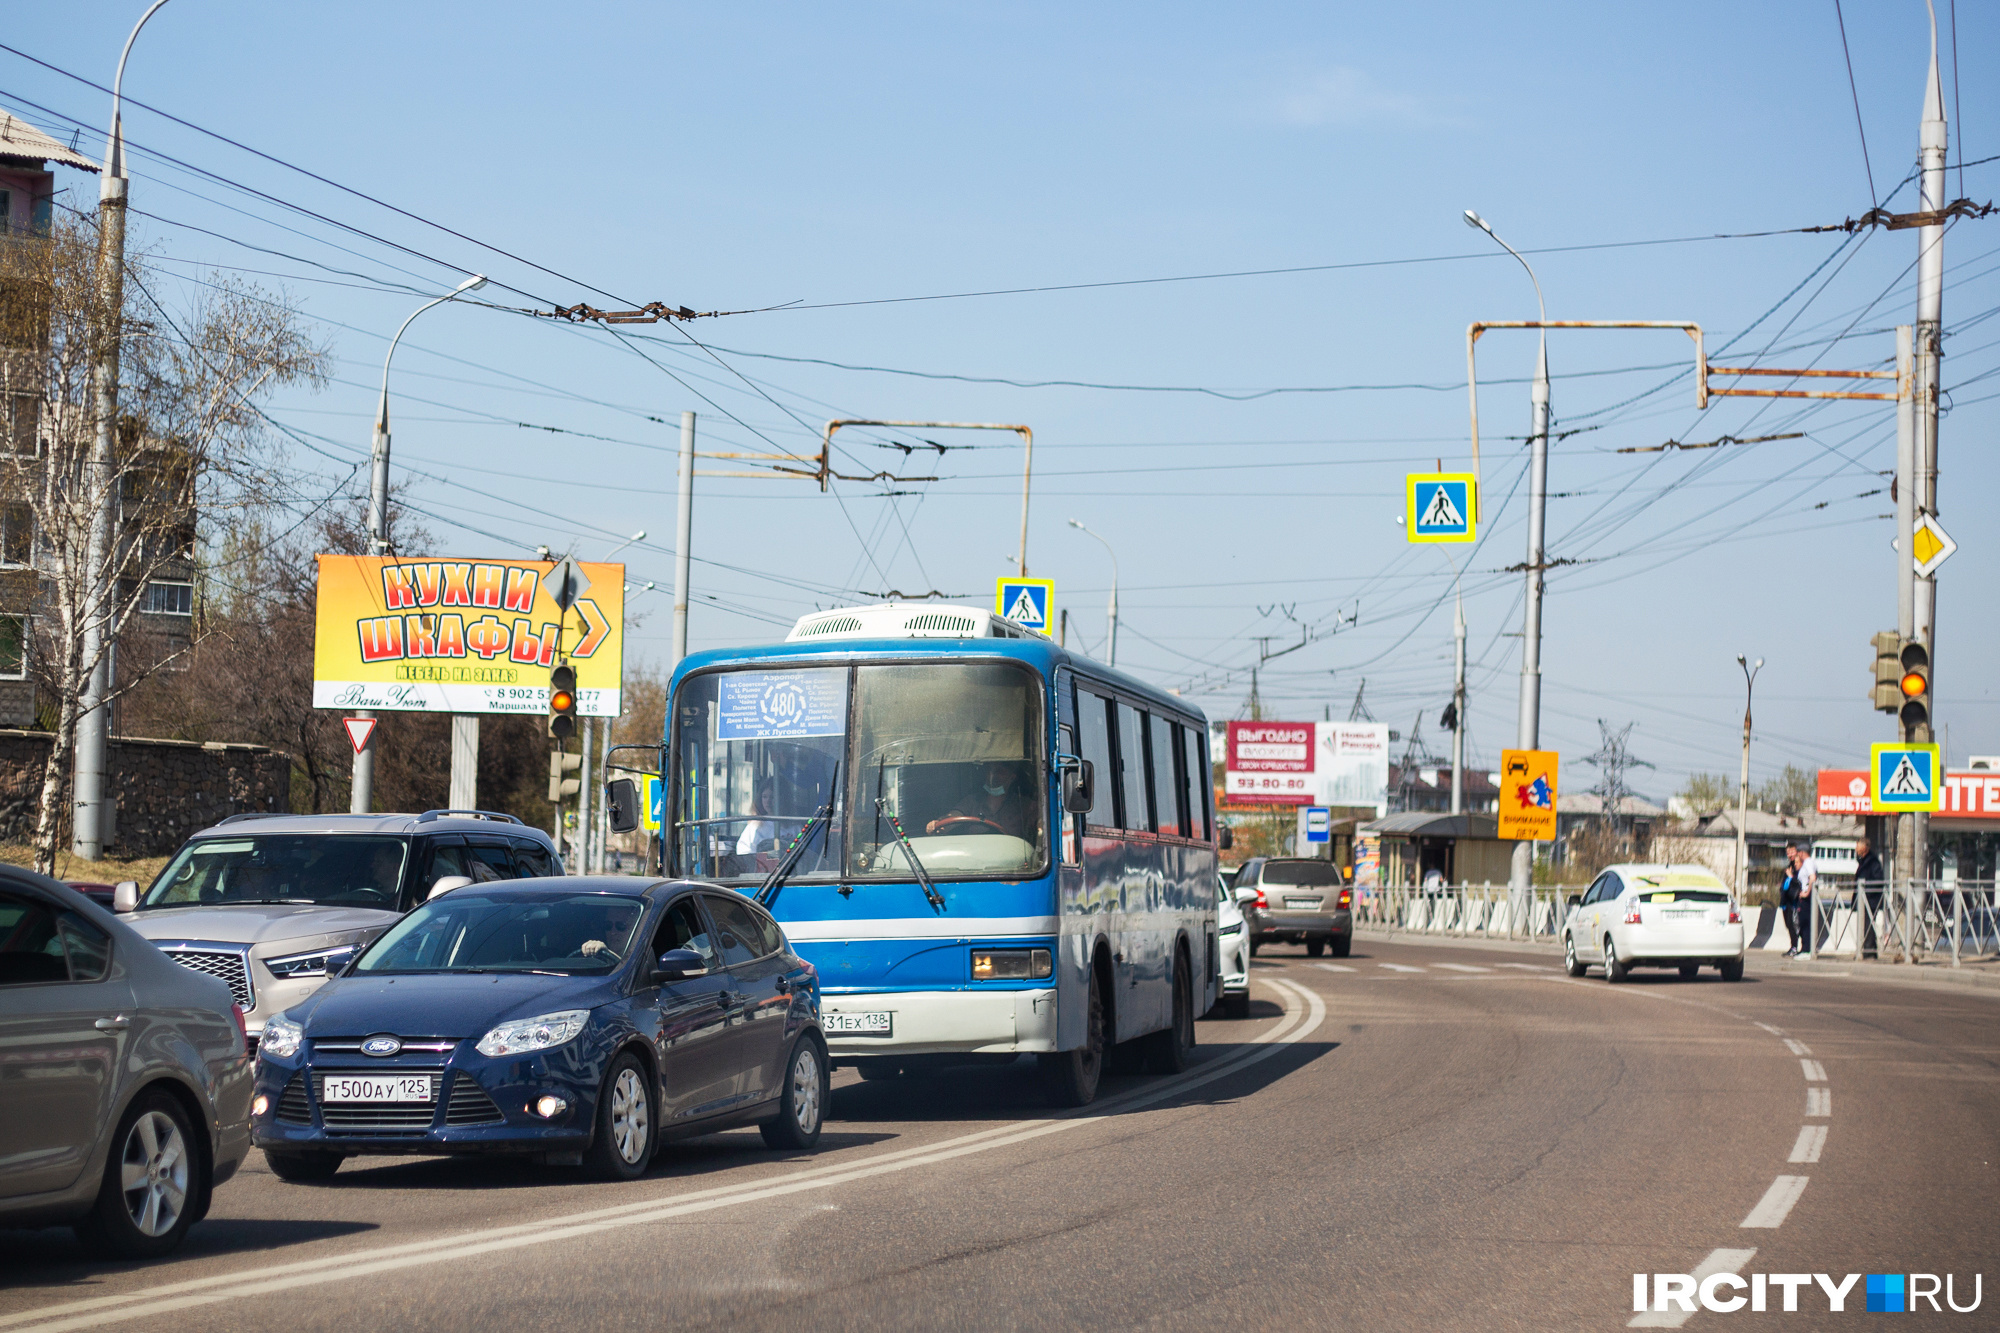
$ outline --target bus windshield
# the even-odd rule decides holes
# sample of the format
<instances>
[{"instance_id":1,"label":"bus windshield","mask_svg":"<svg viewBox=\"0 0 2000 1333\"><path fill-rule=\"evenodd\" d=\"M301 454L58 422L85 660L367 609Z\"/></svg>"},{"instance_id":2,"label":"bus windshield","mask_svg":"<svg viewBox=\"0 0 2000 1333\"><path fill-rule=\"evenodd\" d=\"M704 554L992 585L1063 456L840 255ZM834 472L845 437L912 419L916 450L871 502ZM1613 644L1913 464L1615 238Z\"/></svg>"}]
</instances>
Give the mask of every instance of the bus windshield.
<instances>
[{"instance_id":1,"label":"bus windshield","mask_svg":"<svg viewBox=\"0 0 2000 1333\"><path fill-rule=\"evenodd\" d=\"M911 879L904 841L934 878L1037 874L1047 860L1042 702L1037 676L1012 663L964 661L718 672L688 678L676 696L674 755L675 857L677 873L737 883L760 880L780 865L793 840L832 804L827 825L813 829L791 878Z\"/></svg>"}]
</instances>

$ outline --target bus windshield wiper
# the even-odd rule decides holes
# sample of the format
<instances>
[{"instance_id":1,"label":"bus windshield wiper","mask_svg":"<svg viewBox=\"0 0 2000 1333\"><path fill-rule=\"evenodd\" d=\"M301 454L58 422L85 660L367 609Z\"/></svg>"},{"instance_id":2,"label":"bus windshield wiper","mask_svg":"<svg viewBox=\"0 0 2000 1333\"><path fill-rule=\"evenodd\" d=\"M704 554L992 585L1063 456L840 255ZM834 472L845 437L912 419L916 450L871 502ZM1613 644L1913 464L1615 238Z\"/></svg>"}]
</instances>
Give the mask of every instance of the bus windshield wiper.
<instances>
[{"instance_id":1,"label":"bus windshield wiper","mask_svg":"<svg viewBox=\"0 0 2000 1333\"><path fill-rule=\"evenodd\" d=\"M879 796L874 800L879 813L888 820L911 866L917 880L932 908L940 913L946 909L946 903L917 854L896 815L888 809L884 798Z\"/></svg>"},{"instance_id":2,"label":"bus windshield wiper","mask_svg":"<svg viewBox=\"0 0 2000 1333\"><path fill-rule=\"evenodd\" d=\"M753 896L755 901L769 909L782 889L816 830L829 822L839 793L838 776L839 763L835 763L829 785L829 796L825 806L802 826L781 862L771 873Z\"/></svg>"}]
</instances>

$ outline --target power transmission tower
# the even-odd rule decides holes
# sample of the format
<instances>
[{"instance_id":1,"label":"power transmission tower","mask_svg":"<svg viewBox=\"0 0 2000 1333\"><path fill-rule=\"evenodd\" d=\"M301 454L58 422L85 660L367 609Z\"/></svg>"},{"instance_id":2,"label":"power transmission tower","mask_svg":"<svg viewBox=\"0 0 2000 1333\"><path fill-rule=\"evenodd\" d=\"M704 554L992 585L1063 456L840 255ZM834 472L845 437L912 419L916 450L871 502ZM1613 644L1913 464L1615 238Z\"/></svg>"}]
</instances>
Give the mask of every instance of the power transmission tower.
<instances>
[{"instance_id":1,"label":"power transmission tower","mask_svg":"<svg viewBox=\"0 0 2000 1333\"><path fill-rule=\"evenodd\" d=\"M1614 831L1622 832L1625 826L1625 802L1633 794L1625 782L1626 771L1635 768L1656 769L1653 763L1630 756L1628 745L1629 735L1636 723L1629 723L1615 731L1603 719L1599 719L1602 747L1595 754L1584 757L1582 761L1599 769L1601 775L1599 783L1589 790L1603 799L1606 815Z\"/></svg>"},{"instance_id":2,"label":"power transmission tower","mask_svg":"<svg viewBox=\"0 0 2000 1333\"><path fill-rule=\"evenodd\" d=\"M1366 681L1364 677L1359 681L1356 694L1347 720L1351 722L1376 722L1375 718L1366 705L1364 699Z\"/></svg>"}]
</instances>

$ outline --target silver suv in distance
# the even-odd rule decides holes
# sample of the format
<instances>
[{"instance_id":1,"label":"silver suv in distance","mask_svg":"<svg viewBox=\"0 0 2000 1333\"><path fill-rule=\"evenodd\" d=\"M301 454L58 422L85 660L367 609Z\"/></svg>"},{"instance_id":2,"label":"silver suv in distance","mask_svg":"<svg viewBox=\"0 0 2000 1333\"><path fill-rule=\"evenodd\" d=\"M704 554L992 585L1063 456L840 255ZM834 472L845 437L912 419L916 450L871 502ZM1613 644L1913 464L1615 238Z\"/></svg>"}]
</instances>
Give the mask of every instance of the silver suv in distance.
<instances>
[{"instance_id":1,"label":"silver suv in distance","mask_svg":"<svg viewBox=\"0 0 2000 1333\"><path fill-rule=\"evenodd\" d=\"M1308 858L1253 858L1243 864L1234 882L1235 894L1243 908L1253 953L1264 945L1280 941L1304 944L1309 955L1317 958L1330 949L1334 957L1349 956L1352 940L1351 888L1346 885L1338 865L1328 860Z\"/></svg>"},{"instance_id":2,"label":"silver suv in distance","mask_svg":"<svg viewBox=\"0 0 2000 1333\"><path fill-rule=\"evenodd\" d=\"M124 920L182 966L223 979L243 1010L253 1046L268 1018L297 1003L342 969L358 950L428 898L441 881L459 885L565 873L550 836L504 813L433 811L418 815L237 815L190 838L143 893L131 882L118 886L116 904Z\"/></svg>"}]
</instances>

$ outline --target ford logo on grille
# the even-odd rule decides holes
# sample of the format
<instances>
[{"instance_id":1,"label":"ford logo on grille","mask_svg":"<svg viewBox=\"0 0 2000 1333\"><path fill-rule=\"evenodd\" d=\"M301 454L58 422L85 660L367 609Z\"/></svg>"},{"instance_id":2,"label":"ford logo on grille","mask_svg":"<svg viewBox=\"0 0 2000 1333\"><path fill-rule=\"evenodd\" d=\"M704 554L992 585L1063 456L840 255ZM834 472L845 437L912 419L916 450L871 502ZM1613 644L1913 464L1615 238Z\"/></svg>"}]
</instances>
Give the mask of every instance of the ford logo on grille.
<instances>
[{"instance_id":1,"label":"ford logo on grille","mask_svg":"<svg viewBox=\"0 0 2000 1333\"><path fill-rule=\"evenodd\" d=\"M363 1054L373 1057L386 1057L398 1054L403 1048L403 1042L397 1036L382 1035L370 1037L362 1042L360 1048Z\"/></svg>"}]
</instances>

